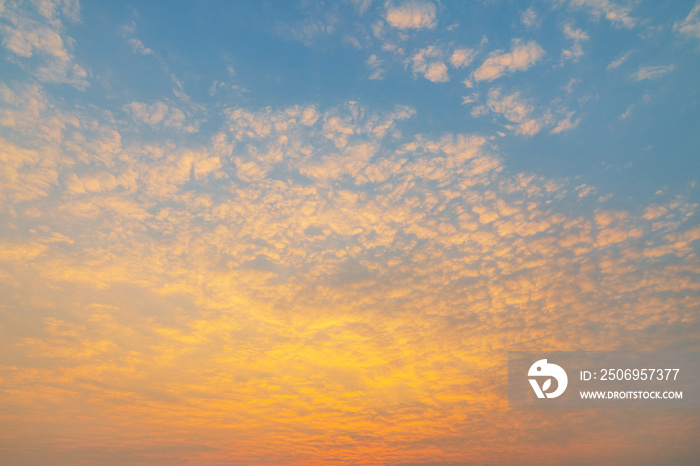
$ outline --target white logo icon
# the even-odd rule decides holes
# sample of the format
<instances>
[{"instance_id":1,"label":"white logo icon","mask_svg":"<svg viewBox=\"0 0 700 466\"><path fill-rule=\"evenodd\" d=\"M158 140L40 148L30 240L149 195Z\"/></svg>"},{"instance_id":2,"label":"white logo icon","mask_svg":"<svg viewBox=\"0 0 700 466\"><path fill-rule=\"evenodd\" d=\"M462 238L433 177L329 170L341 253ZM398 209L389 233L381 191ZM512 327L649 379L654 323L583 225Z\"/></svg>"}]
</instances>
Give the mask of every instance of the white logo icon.
<instances>
[{"instance_id":1,"label":"white logo icon","mask_svg":"<svg viewBox=\"0 0 700 466\"><path fill-rule=\"evenodd\" d=\"M530 378L529 381L538 398L555 398L564 393L568 383L568 378L566 372L559 365L547 363L547 359L541 359L532 364L528 372L528 377L548 377L541 387L536 379ZM551 386L552 378L556 379L557 383L556 390L550 393L546 392Z\"/></svg>"}]
</instances>

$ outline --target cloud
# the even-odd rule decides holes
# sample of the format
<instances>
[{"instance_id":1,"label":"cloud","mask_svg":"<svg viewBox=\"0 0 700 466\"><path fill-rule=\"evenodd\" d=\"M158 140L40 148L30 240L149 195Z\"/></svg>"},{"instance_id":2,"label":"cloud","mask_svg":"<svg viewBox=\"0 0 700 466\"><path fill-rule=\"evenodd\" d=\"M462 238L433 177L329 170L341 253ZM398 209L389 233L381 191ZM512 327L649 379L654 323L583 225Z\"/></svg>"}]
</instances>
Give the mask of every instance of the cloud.
<instances>
[{"instance_id":1,"label":"cloud","mask_svg":"<svg viewBox=\"0 0 700 466\"><path fill-rule=\"evenodd\" d=\"M443 53L438 47L430 46L420 50L407 61L411 63L412 69L414 74L421 73L428 80L432 82L445 82L449 81L448 70L443 61Z\"/></svg>"},{"instance_id":2,"label":"cloud","mask_svg":"<svg viewBox=\"0 0 700 466\"><path fill-rule=\"evenodd\" d=\"M386 18L387 23L396 28L401 29L420 29L424 28L431 29L435 28L437 23L436 18L436 9L434 4L426 1L421 1L409 0L399 4L387 3Z\"/></svg>"},{"instance_id":3,"label":"cloud","mask_svg":"<svg viewBox=\"0 0 700 466\"><path fill-rule=\"evenodd\" d=\"M700 3L696 3L684 20L675 22L673 28L676 32L692 38L700 39Z\"/></svg>"},{"instance_id":4,"label":"cloud","mask_svg":"<svg viewBox=\"0 0 700 466\"><path fill-rule=\"evenodd\" d=\"M42 154L34 148L30 149L21 147L0 137L0 181L0 206L7 206L17 202L26 201L46 196L50 193L58 178L57 165L52 152Z\"/></svg>"},{"instance_id":5,"label":"cloud","mask_svg":"<svg viewBox=\"0 0 700 466\"><path fill-rule=\"evenodd\" d=\"M481 447L496 438L516 438L516 448L531 442L517 439L514 418L533 428L532 419L493 416L504 406L506 368L494 355L514 347L533 350L543 341L556 348L621 349L659 347L677 327L673 342L694 342L697 315L694 250L700 229L692 226L699 206L678 195L630 210L614 210L596 198L589 182L559 180L514 170L483 134L402 134L403 122L416 112L403 106L384 111L350 102L329 109L314 105L261 108L224 108L224 121L213 136L180 143L178 132L162 132L146 143L137 128L120 119L72 108L79 124L55 145L53 161L60 180L49 183L50 195L9 201L0 208L23 228L21 240L0 237L0 272L3 279L3 348L8 362L1 366L5 403L21 412L20 427L59 429L66 438L83 439L87 428L98 442L107 437L120 459L158 460L170 464L195 454L207 462L262 463L357 462L357 458L380 453L382 462L433 461L436 447L444 449L446 460L503 458L501 447ZM17 167L21 181L42 172L47 155L34 146L4 139L2 167ZM527 99L492 88L485 109L509 119L515 132L536 113ZM2 93L17 106L43 94L14 87ZM211 450L194 449L182 441L182 425L211 444ZM144 118L162 126L170 111L154 104L145 106ZM155 421L160 427L158 438L139 444L139 456L127 456L135 435L147 439ZM67 458L105 458L77 441ZM39 125L15 124L9 136L43 134ZM618 423L576 433L598 442L600 431L615 433ZM54 116L53 102L44 98L39 121ZM122 134L125 145L103 142L107 134ZM564 418L557 421L557 429L581 427ZM590 443L568 449L586 458ZM693 426L672 435L693 439ZM291 434L304 451L288 449ZM53 444L40 438L33 443L41 450ZM455 441L466 448L452 454ZM387 441L403 447L387 451Z\"/></svg>"},{"instance_id":6,"label":"cloud","mask_svg":"<svg viewBox=\"0 0 700 466\"><path fill-rule=\"evenodd\" d=\"M632 54L634 52L630 51L629 51L624 54L610 63L607 67L608 70L615 69L622 65L625 61L627 61Z\"/></svg>"},{"instance_id":7,"label":"cloud","mask_svg":"<svg viewBox=\"0 0 700 466\"><path fill-rule=\"evenodd\" d=\"M88 71L76 62L71 52L74 42L72 38L64 34L62 18L72 21L78 21L79 9L77 3L69 2L62 6L60 2L47 1L35 4L31 3L11 2L4 4L2 13L7 23L0 28L3 37L2 44L6 49L17 57L18 63L33 67L35 76L42 82L69 84L78 89L85 89L88 85ZM41 58L37 64L29 65L27 59L34 56Z\"/></svg>"},{"instance_id":8,"label":"cloud","mask_svg":"<svg viewBox=\"0 0 700 466\"><path fill-rule=\"evenodd\" d=\"M558 122L556 126L550 132L556 134L576 128L580 122L580 118L572 121L572 118L575 112L569 112L566 118Z\"/></svg>"},{"instance_id":9,"label":"cloud","mask_svg":"<svg viewBox=\"0 0 700 466\"><path fill-rule=\"evenodd\" d=\"M508 73L527 70L544 57L545 53L541 46L533 41L523 43L516 39L511 46L511 52L505 53L501 51L492 52L490 55L474 73L473 77L477 81L492 81Z\"/></svg>"},{"instance_id":10,"label":"cloud","mask_svg":"<svg viewBox=\"0 0 700 466\"><path fill-rule=\"evenodd\" d=\"M377 57L377 55L373 54L367 59L366 63L372 71L368 79L374 80L379 79L383 79L384 69L382 69L382 65L383 61Z\"/></svg>"},{"instance_id":11,"label":"cloud","mask_svg":"<svg viewBox=\"0 0 700 466\"><path fill-rule=\"evenodd\" d=\"M577 187L576 185L575 190L580 198L582 198L592 194L595 194L597 190L596 189L595 187L586 185L587 184L583 184L578 186Z\"/></svg>"},{"instance_id":12,"label":"cloud","mask_svg":"<svg viewBox=\"0 0 700 466\"><path fill-rule=\"evenodd\" d=\"M632 114L635 107L635 106L633 103L626 108L625 112L620 115L619 118L622 120L624 120L630 117Z\"/></svg>"},{"instance_id":13,"label":"cloud","mask_svg":"<svg viewBox=\"0 0 700 466\"><path fill-rule=\"evenodd\" d=\"M455 68L463 68L468 66L472 62L475 57L477 53L474 49L463 48L455 49L450 57L450 64Z\"/></svg>"},{"instance_id":14,"label":"cloud","mask_svg":"<svg viewBox=\"0 0 700 466\"><path fill-rule=\"evenodd\" d=\"M476 107L472 112L472 116L480 116L488 111L501 115L512 124L506 126L510 129L513 130L515 134L528 136L532 136L538 133L547 122L545 118L535 118L532 116L533 108L526 100L522 99L519 92L515 92L505 96L500 88L491 88L488 93L488 99L485 107Z\"/></svg>"},{"instance_id":15,"label":"cloud","mask_svg":"<svg viewBox=\"0 0 700 466\"><path fill-rule=\"evenodd\" d=\"M123 110L131 115L137 121L146 124L152 127L170 127L178 129L182 129L188 132L197 132L197 125L187 124L187 118L181 110L173 106L169 106L164 102L158 101L152 104L148 104L140 102L132 102L123 106Z\"/></svg>"},{"instance_id":16,"label":"cloud","mask_svg":"<svg viewBox=\"0 0 700 466\"><path fill-rule=\"evenodd\" d=\"M343 43L350 45L358 49L362 49L362 45L360 43L358 39L352 36L347 35L343 37Z\"/></svg>"},{"instance_id":17,"label":"cloud","mask_svg":"<svg viewBox=\"0 0 700 466\"><path fill-rule=\"evenodd\" d=\"M652 206L647 207L643 216L644 219L649 220L654 220L662 216L668 212L668 209L665 207L660 205Z\"/></svg>"},{"instance_id":18,"label":"cloud","mask_svg":"<svg viewBox=\"0 0 700 466\"><path fill-rule=\"evenodd\" d=\"M608 0L559 0L559 3L566 3L574 9L581 9L588 10L595 18L604 17L613 24L620 27L633 28L638 21L630 15L630 10L628 7L621 5L617 2L612 2Z\"/></svg>"},{"instance_id":19,"label":"cloud","mask_svg":"<svg viewBox=\"0 0 700 466\"><path fill-rule=\"evenodd\" d=\"M425 72L425 78L430 81L435 82L445 82L449 81L449 77L447 73L447 66L443 63L431 63Z\"/></svg>"},{"instance_id":20,"label":"cloud","mask_svg":"<svg viewBox=\"0 0 700 466\"><path fill-rule=\"evenodd\" d=\"M479 93L474 92L476 93L473 93L468 96L463 96L463 99L462 104L464 105L473 103L479 100Z\"/></svg>"},{"instance_id":21,"label":"cloud","mask_svg":"<svg viewBox=\"0 0 700 466\"><path fill-rule=\"evenodd\" d=\"M530 5L521 15L521 20L522 24L529 28L538 27L541 22L533 8Z\"/></svg>"},{"instance_id":22,"label":"cloud","mask_svg":"<svg viewBox=\"0 0 700 466\"><path fill-rule=\"evenodd\" d=\"M132 47L132 51L133 49L134 53L138 53L144 55L148 55L153 54L153 51L149 48L145 47L143 43L138 39L134 38L128 39L128 41Z\"/></svg>"},{"instance_id":23,"label":"cloud","mask_svg":"<svg viewBox=\"0 0 700 466\"><path fill-rule=\"evenodd\" d=\"M553 109L545 109L538 117L530 100L522 97L520 92L504 93L502 89L497 87L489 89L486 104L473 107L471 113L473 117L480 117L492 113L504 118L508 123L504 126L517 135L529 137L539 133L543 128L554 125L549 133L558 134L576 128L580 122L580 118L574 119L575 112L569 111L564 107L560 107ZM463 97L463 104L474 103L478 98L478 93L468 97ZM503 132L497 134L504 136Z\"/></svg>"},{"instance_id":24,"label":"cloud","mask_svg":"<svg viewBox=\"0 0 700 466\"><path fill-rule=\"evenodd\" d=\"M648 80L655 80L661 78L670 72L674 70L674 65L663 65L659 66L647 66L641 68L630 76L637 81Z\"/></svg>"},{"instance_id":25,"label":"cloud","mask_svg":"<svg viewBox=\"0 0 700 466\"><path fill-rule=\"evenodd\" d=\"M211 133L186 134L193 107L157 99L98 109L100 100L77 106L31 80L0 85L2 136L0 140L0 210L5 234L0 236L2 388L4 422L14 426L5 433L4 457L15 463L102 463L106 455L120 463L183 462L262 464L353 463L365 457L392 464L436 461L535 462L545 453L554 461L568 454L592 463L602 461L590 451L611 451L634 437L667 455L669 442L693 459L697 424L675 414L623 414L621 419L592 413L544 420L505 411L507 369L499 356L511 349L652 349L693 346L697 340L698 207L691 192L656 196L653 201L607 203L588 179L572 181L525 171L486 134L449 132L415 131L414 110L401 105L387 109L351 102L329 107L319 104L256 107L219 100L209 108ZM542 110L523 92L491 87L477 113L502 119L511 131L528 137L550 127L554 133L575 127L579 120L565 109ZM423 49L416 72L429 79L441 78L455 55L437 47ZM68 448L57 448L55 437L33 436L28 454L26 433L38 430L60 433ZM649 462L650 454L631 447L619 453L632 463ZM542 433L546 441L534 451L525 431ZM649 431L648 421L673 428ZM503 451L509 438L517 457Z\"/></svg>"},{"instance_id":26,"label":"cloud","mask_svg":"<svg viewBox=\"0 0 700 466\"><path fill-rule=\"evenodd\" d=\"M584 54L581 43L590 39L589 38L588 34L582 30L573 28L572 25L567 23L563 28L563 32L566 38L573 41L572 49L564 49L562 52L562 58L574 61L575 62Z\"/></svg>"}]
</instances>

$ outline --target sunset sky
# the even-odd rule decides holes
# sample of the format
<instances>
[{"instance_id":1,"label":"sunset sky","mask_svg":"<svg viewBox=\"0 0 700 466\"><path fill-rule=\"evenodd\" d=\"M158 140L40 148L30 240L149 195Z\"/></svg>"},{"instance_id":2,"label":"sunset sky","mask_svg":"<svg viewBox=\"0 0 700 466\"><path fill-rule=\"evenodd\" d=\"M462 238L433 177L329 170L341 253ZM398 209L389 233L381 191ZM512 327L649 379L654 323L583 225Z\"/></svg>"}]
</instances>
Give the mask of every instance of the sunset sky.
<instances>
[{"instance_id":1,"label":"sunset sky","mask_svg":"<svg viewBox=\"0 0 700 466\"><path fill-rule=\"evenodd\" d=\"M700 350L700 195L700 3L686 0L497 0L193 1L79 2L74 0L0 0L0 463L4 465L104 464L217 465L699 464L700 409L508 409L508 351Z\"/></svg>"}]
</instances>

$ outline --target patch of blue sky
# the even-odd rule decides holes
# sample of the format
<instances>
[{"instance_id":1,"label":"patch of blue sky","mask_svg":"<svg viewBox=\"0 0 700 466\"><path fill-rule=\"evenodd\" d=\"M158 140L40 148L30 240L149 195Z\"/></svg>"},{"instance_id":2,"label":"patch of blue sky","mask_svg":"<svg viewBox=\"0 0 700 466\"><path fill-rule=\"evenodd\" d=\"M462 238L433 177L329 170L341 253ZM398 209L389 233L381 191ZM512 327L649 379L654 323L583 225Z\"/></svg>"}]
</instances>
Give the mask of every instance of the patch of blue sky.
<instances>
[{"instance_id":1,"label":"patch of blue sky","mask_svg":"<svg viewBox=\"0 0 700 466\"><path fill-rule=\"evenodd\" d=\"M67 33L75 39L74 58L88 70L90 85L78 91L57 85L48 89L87 107L92 104L125 118L125 107L134 102L180 108L186 118L199 121L194 139L205 139L221 129L224 108L283 108L295 105L316 105L321 111L353 100L381 113L403 104L417 111L399 126L408 134L476 133L491 136L513 172L525 170L561 178L582 176L605 191L631 195L640 190L654 193L659 185L681 185L692 181L698 170L697 102L698 40L678 31L694 5L688 2L535 2L531 4L503 2L425 2L174 2L131 5L86 3L81 6L81 22L65 22ZM407 17L426 13L420 25L391 11L414 8ZM6 67L1 73L6 82L19 79L18 68ZM519 63L512 61L515 54L531 54Z\"/></svg>"}]
</instances>

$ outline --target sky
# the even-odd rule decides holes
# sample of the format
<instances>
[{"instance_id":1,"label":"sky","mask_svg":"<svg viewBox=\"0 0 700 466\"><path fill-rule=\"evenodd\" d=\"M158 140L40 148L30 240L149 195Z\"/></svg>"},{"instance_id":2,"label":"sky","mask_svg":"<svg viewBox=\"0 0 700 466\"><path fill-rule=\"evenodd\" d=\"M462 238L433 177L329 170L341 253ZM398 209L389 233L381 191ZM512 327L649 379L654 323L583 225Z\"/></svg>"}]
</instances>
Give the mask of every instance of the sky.
<instances>
[{"instance_id":1,"label":"sky","mask_svg":"<svg viewBox=\"0 0 700 466\"><path fill-rule=\"evenodd\" d=\"M508 409L507 351L700 350L698 179L700 175L700 2L659 0L438 1L434 0L81 2L74 0L0 0L0 460L5 464L319 465L600 464L697 464L700 458L700 412L696 409Z\"/></svg>"}]
</instances>

